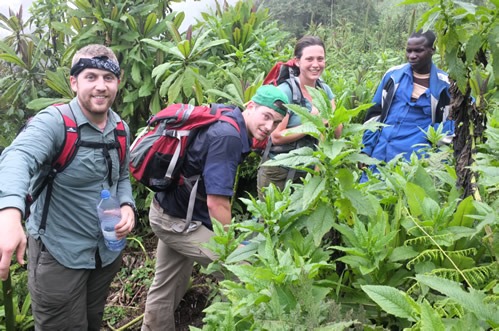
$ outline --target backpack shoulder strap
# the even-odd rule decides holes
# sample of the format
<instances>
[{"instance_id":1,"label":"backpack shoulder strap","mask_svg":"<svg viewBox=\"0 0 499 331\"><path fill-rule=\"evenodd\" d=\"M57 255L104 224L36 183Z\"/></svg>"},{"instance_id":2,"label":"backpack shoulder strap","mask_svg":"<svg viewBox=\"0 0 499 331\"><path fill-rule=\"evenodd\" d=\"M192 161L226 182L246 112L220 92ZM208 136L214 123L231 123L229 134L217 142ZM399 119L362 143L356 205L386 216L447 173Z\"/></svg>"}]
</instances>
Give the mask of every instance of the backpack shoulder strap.
<instances>
[{"instance_id":1,"label":"backpack shoulder strap","mask_svg":"<svg viewBox=\"0 0 499 331\"><path fill-rule=\"evenodd\" d=\"M58 172L62 171L71 163L75 156L78 148L77 141L78 143L80 132L74 114L69 104L63 104L61 105L55 105L56 109L58 110L62 117L64 122L65 130L64 129L65 135L62 146L59 151L58 151L54 160L52 163L52 167Z\"/></svg>"},{"instance_id":2,"label":"backpack shoulder strap","mask_svg":"<svg viewBox=\"0 0 499 331\"><path fill-rule=\"evenodd\" d=\"M231 124L239 133L240 131L240 130L239 126L236 121L233 118L223 115L218 119L221 121L227 122Z\"/></svg>"},{"instance_id":3,"label":"backpack shoulder strap","mask_svg":"<svg viewBox=\"0 0 499 331\"><path fill-rule=\"evenodd\" d=\"M230 123L231 125L235 127L238 132L240 132L240 130L239 126L234 118L227 116L224 115L224 113L231 112L237 107L233 106L230 106L217 104L213 104L209 107L211 108L210 113L214 114L220 113L220 118L219 116L218 120Z\"/></svg>"},{"instance_id":4,"label":"backpack shoulder strap","mask_svg":"<svg viewBox=\"0 0 499 331\"><path fill-rule=\"evenodd\" d=\"M324 80L323 82L322 79L318 78L320 79L317 79L316 83L316 87L318 87L323 90L326 91Z\"/></svg>"},{"instance_id":5,"label":"backpack shoulder strap","mask_svg":"<svg viewBox=\"0 0 499 331\"><path fill-rule=\"evenodd\" d=\"M285 81L289 86L291 90L292 94L292 98L291 103L301 105L301 103L303 96L298 82L298 78L294 75L294 71L290 68L290 78L286 79L286 81Z\"/></svg>"},{"instance_id":6,"label":"backpack shoulder strap","mask_svg":"<svg viewBox=\"0 0 499 331\"><path fill-rule=\"evenodd\" d=\"M121 168L124 164L127 150L127 133L122 119L120 117L120 121L118 122L116 127L114 131L115 133L115 138L116 140L119 144L119 152L120 166Z\"/></svg>"},{"instance_id":7,"label":"backpack shoulder strap","mask_svg":"<svg viewBox=\"0 0 499 331\"><path fill-rule=\"evenodd\" d=\"M57 153L55 158L52 163L52 168L37 191L37 193L32 196L31 202L35 200L46 186L46 196L42 212L42 215L38 233L42 235L45 233L49 207L52 195L53 183L57 174L65 169L73 159L76 154L78 148L77 143L79 139L79 132L75 117L69 104L64 104L60 105L54 105L63 118L65 128L64 129L65 136L61 147Z\"/></svg>"}]
</instances>

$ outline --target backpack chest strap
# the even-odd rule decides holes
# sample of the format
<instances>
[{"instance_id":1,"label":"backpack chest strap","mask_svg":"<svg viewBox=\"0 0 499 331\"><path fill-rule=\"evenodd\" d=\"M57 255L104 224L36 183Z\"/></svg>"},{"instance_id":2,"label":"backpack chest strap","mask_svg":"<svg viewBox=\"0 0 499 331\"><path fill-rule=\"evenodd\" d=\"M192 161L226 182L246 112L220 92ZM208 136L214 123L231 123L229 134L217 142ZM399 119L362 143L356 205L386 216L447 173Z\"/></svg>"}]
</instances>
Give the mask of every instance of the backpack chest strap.
<instances>
[{"instance_id":1,"label":"backpack chest strap","mask_svg":"<svg viewBox=\"0 0 499 331\"><path fill-rule=\"evenodd\" d=\"M116 149L118 150L118 153L120 153L120 143L117 141L109 143L93 142L81 140L77 142L77 147L85 147L95 149L102 149L106 162L108 169L108 180L109 186L113 186L112 175L112 160L110 155L109 150Z\"/></svg>"}]
</instances>

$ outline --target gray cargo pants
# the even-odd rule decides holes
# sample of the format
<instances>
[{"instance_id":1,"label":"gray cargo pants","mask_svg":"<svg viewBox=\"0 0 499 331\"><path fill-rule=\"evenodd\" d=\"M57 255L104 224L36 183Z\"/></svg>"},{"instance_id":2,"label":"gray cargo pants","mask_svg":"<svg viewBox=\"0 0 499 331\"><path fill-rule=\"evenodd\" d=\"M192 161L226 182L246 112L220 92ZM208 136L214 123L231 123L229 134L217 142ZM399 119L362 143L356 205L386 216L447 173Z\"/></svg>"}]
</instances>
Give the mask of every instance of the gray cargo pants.
<instances>
[{"instance_id":1,"label":"gray cargo pants","mask_svg":"<svg viewBox=\"0 0 499 331\"><path fill-rule=\"evenodd\" d=\"M64 330L100 330L105 305L110 284L120 268L122 260L121 255L110 265L95 269L70 269L58 263L44 247L41 241L29 236L28 241L28 286L32 301L32 311L35 322L35 330L47 331Z\"/></svg>"}]
</instances>

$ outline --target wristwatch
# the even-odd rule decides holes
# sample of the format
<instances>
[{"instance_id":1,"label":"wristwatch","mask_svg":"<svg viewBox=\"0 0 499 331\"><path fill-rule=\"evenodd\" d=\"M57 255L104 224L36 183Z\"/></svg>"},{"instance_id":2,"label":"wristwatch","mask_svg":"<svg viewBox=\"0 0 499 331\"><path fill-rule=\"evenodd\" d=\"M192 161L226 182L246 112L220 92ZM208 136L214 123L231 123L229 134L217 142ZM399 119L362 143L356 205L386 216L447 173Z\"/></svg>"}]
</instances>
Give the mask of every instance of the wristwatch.
<instances>
[{"instance_id":1,"label":"wristwatch","mask_svg":"<svg viewBox=\"0 0 499 331\"><path fill-rule=\"evenodd\" d=\"M138 211L136 207L133 203L129 202L125 202L120 205L120 207L127 205L125 206L130 206L132 209L134 213L135 219L135 223L139 222L138 221L139 215Z\"/></svg>"}]
</instances>

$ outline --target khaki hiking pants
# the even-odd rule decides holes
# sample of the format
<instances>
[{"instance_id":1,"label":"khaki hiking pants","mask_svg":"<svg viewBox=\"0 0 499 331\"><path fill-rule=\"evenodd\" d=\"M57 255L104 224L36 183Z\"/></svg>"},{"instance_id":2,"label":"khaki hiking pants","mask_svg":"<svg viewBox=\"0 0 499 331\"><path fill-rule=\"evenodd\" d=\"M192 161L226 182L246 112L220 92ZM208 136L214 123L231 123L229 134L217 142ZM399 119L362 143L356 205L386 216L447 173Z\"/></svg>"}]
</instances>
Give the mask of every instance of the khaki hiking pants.
<instances>
[{"instance_id":1,"label":"khaki hiking pants","mask_svg":"<svg viewBox=\"0 0 499 331\"><path fill-rule=\"evenodd\" d=\"M276 166L260 166L257 173L257 186L258 196L261 201L264 201L264 196L263 189L268 187L272 183L278 188L282 191L285 186L287 181L291 179L287 177L292 177L294 183L301 183L301 178L306 176L306 172L293 170L295 175L289 173L290 169L282 167Z\"/></svg>"},{"instance_id":2,"label":"khaki hiking pants","mask_svg":"<svg viewBox=\"0 0 499 331\"><path fill-rule=\"evenodd\" d=\"M199 223L187 233L179 233L177 229L183 229L184 220L166 214L154 198L150 208L149 218L152 229L159 239L157 247L156 260L156 267L154 280L148 292L143 323L141 331L175 331L174 313L187 289L191 275L194 261L204 266L212 262L216 257L211 251L201 245L209 241L214 233Z\"/></svg>"}]
</instances>

